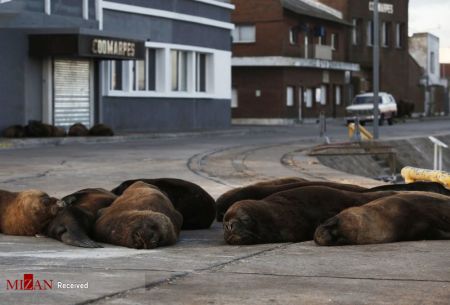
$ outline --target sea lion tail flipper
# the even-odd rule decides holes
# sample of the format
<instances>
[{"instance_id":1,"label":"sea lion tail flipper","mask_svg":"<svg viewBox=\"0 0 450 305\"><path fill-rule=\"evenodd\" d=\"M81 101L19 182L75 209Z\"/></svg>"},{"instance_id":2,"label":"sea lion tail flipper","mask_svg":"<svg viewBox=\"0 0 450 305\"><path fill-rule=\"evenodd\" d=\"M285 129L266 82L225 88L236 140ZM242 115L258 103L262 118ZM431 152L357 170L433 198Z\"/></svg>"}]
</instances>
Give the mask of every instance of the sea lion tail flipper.
<instances>
[{"instance_id":1,"label":"sea lion tail flipper","mask_svg":"<svg viewBox=\"0 0 450 305\"><path fill-rule=\"evenodd\" d=\"M79 247L90 248L102 248L104 247L99 244L98 244L92 240L82 232L78 232L76 233L72 231L65 231L61 236L61 241L66 244Z\"/></svg>"}]
</instances>

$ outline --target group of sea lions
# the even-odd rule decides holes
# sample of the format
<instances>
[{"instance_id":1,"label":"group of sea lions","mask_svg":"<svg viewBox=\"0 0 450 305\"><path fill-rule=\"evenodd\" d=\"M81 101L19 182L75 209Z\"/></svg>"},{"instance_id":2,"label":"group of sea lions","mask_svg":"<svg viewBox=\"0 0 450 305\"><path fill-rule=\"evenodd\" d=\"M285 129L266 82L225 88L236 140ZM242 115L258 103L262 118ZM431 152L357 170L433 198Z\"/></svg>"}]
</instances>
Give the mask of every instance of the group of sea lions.
<instances>
[{"instance_id":1,"label":"group of sea lions","mask_svg":"<svg viewBox=\"0 0 450 305\"><path fill-rule=\"evenodd\" d=\"M51 197L42 191L30 190L17 193L0 190L0 233L31 236L41 234L74 246L93 248L101 246L96 242L101 242L138 249L147 249L175 244L181 230L208 229L215 219L223 224L225 242L232 245L245 245L263 243L294 242L313 240L319 245L365 244L427 239L450 239L450 191L440 184L432 182L419 182L402 185L386 185L373 188L366 188L356 185L330 182L312 181L291 177L261 182L228 191L215 200L199 185L180 179L168 178L127 180L110 191L99 188L83 189L59 199Z\"/></svg>"},{"instance_id":2,"label":"group of sea lions","mask_svg":"<svg viewBox=\"0 0 450 305\"><path fill-rule=\"evenodd\" d=\"M184 180L171 178L161 178L157 179L138 179L125 181L111 191L99 188L92 188L84 189L68 195L59 200L37 190L32 190L15 193L0 190L0 232L5 234L32 236L38 234L44 235L61 241L70 245L89 248L102 247L96 242L103 242L138 249L147 249L174 244L177 240L181 229L206 229L210 227L216 215L214 199L198 185Z\"/></svg>"},{"instance_id":3,"label":"group of sea lions","mask_svg":"<svg viewBox=\"0 0 450 305\"><path fill-rule=\"evenodd\" d=\"M3 130L2 135L7 138L42 137L54 137L77 136L113 136L114 134L113 130L109 126L100 123L93 126L89 129L83 123L76 123L70 126L66 133L65 128L44 123L34 120L30 120L26 126L18 125L13 125L8 127Z\"/></svg>"},{"instance_id":4,"label":"group of sea lions","mask_svg":"<svg viewBox=\"0 0 450 305\"><path fill-rule=\"evenodd\" d=\"M450 239L450 191L440 184L433 182L418 182L401 185L386 185L373 188L365 188L356 185L328 182L316 182L292 178L288 179L269 181L231 190L219 197L217 201L217 221L223 221L225 241L230 244L247 244L289 242L297 242L313 240L319 245L327 246L340 245L354 245L428 239Z\"/></svg>"}]
</instances>

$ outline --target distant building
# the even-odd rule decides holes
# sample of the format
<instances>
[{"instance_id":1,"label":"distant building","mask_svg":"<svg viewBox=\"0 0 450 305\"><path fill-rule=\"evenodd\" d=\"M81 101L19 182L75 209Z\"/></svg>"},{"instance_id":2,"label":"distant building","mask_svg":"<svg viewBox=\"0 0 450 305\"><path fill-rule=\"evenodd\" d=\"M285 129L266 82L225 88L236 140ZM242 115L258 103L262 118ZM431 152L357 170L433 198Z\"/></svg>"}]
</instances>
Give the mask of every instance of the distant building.
<instances>
[{"instance_id":1,"label":"distant building","mask_svg":"<svg viewBox=\"0 0 450 305\"><path fill-rule=\"evenodd\" d=\"M359 71L359 65L347 61L347 43L352 24L344 19L341 12L323 4L310 0L232 0L236 7L231 17L236 27L233 33L232 86L232 115L234 123L288 124L311 118L317 118L321 111L329 117L343 116L352 93L350 85L351 75Z\"/></svg>"},{"instance_id":2,"label":"distant building","mask_svg":"<svg viewBox=\"0 0 450 305\"><path fill-rule=\"evenodd\" d=\"M230 14L234 7L229 1L209 0L175 0L153 1L131 0L85 0L81 1L31 0L1 0L0 5L0 38L2 42L0 73L0 130L11 124L25 124L32 119L63 126L78 122L88 125L98 122L109 124L114 130L155 131L204 129L227 128L230 122L231 80L231 65L230 34L234 27L230 20Z\"/></svg>"},{"instance_id":3,"label":"distant building","mask_svg":"<svg viewBox=\"0 0 450 305\"><path fill-rule=\"evenodd\" d=\"M441 79L441 71L439 61L439 48L440 50L439 38L429 33L415 33L413 36L409 38L409 50L411 55L418 64L423 70L423 74L421 80L421 85L425 88L423 112L427 115L441 114L443 112L448 112L448 105L445 105L444 100L445 100L444 95L447 84L447 79Z\"/></svg>"},{"instance_id":4,"label":"distant building","mask_svg":"<svg viewBox=\"0 0 450 305\"><path fill-rule=\"evenodd\" d=\"M391 93L398 101L414 103L416 112L423 112L423 87L419 84L422 73L421 69L409 54L408 39L408 1L402 0L379 1L380 33L380 90ZM352 83L355 93L364 92L369 92L373 90L373 41L374 37L373 24L373 1L369 0L317 0L343 12L344 18L354 25L350 38L347 42L349 50L347 60L353 62L359 63L362 71L353 74Z\"/></svg>"}]
</instances>

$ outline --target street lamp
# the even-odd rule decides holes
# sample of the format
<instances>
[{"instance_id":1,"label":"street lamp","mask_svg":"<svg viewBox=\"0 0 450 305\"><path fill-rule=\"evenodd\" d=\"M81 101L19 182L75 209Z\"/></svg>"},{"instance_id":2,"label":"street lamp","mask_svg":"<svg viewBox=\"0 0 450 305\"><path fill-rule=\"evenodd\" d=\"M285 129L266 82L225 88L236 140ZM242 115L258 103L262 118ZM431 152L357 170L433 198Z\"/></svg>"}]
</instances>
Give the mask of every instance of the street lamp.
<instances>
[{"instance_id":1,"label":"street lamp","mask_svg":"<svg viewBox=\"0 0 450 305\"><path fill-rule=\"evenodd\" d=\"M380 63L379 52L379 11L378 0L374 0L373 5L374 3L373 12L373 29L374 33L373 52L373 85L374 105L373 114L374 118L373 123L373 133L374 139L379 139L379 67Z\"/></svg>"}]
</instances>

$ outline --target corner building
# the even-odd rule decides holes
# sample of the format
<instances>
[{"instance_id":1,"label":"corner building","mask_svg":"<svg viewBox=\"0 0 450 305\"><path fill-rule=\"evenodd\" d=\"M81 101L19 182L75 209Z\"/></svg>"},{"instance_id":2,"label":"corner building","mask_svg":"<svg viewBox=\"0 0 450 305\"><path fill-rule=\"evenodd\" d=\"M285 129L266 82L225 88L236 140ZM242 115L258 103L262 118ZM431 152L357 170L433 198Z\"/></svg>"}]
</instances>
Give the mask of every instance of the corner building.
<instances>
[{"instance_id":1,"label":"corner building","mask_svg":"<svg viewBox=\"0 0 450 305\"><path fill-rule=\"evenodd\" d=\"M69 126L78 121L90 126L95 123L104 123L119 131L164 131L226 128L230 125L231 69L230 35L234 26L230 22L230 15L234 6L227 1L209 0L165 0L155 1L133 0L86 0L80 1L58 0L1 0L0 5L0 38L2 42L0 74L0 103L2 107L0 114L0 130L12 124L25 124L30 120L38 120L59 126Z\"/></svg>"}]
</instances>

